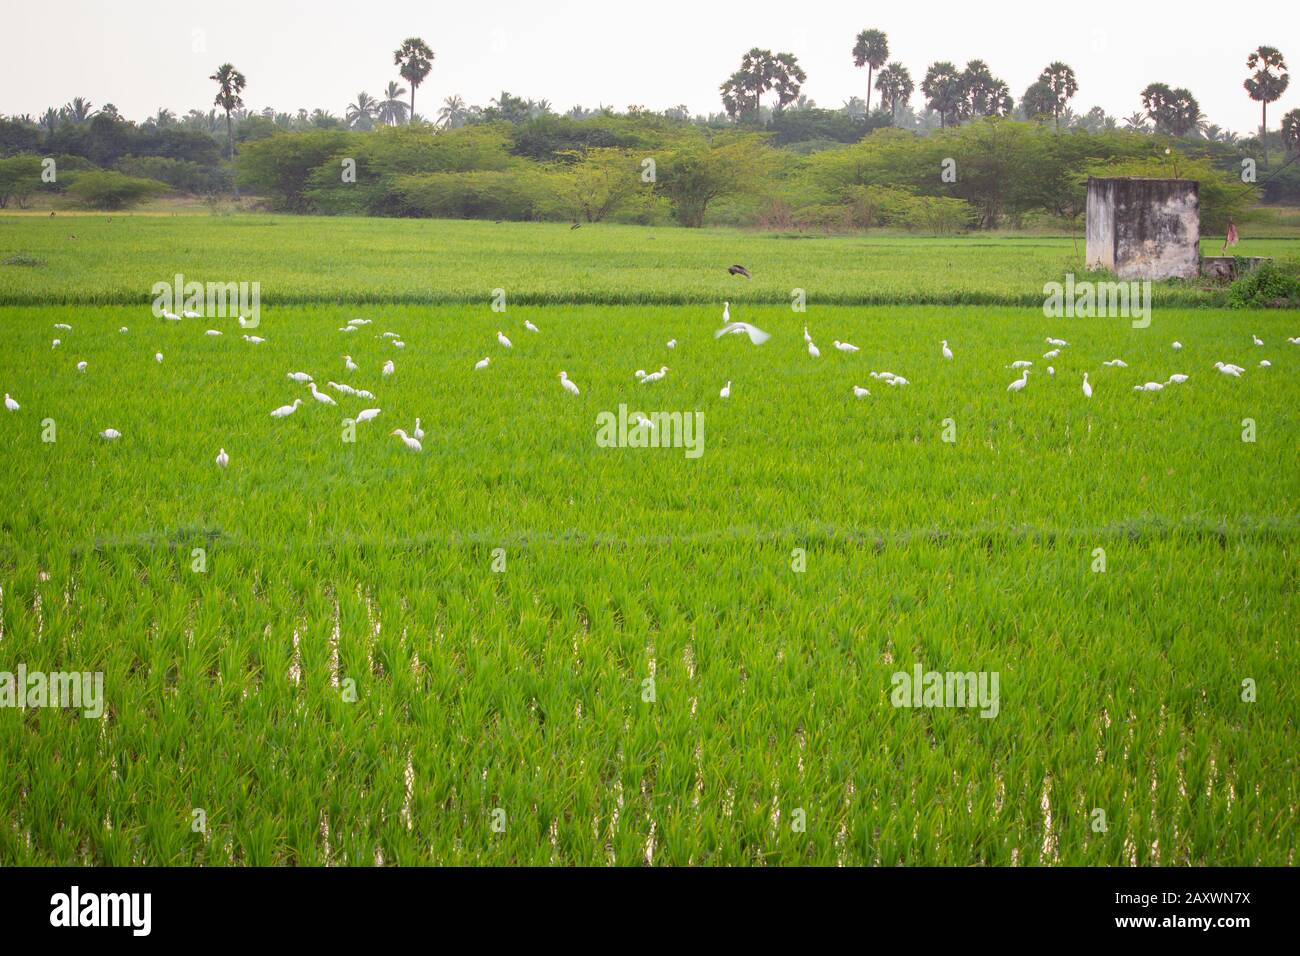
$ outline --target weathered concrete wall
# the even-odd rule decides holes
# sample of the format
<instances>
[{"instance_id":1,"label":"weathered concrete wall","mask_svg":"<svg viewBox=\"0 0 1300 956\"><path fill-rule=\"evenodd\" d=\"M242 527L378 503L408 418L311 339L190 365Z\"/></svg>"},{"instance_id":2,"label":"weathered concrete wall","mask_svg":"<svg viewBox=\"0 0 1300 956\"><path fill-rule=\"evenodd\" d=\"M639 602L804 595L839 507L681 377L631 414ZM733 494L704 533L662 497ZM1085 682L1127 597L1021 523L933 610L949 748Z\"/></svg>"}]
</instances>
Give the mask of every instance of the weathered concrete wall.
<instances>
[{"instance_id":1,"label":"weathered concrete wall","mask_svg":"<svg viewBox=\"0 0 1300 956\"><path fill-rule=\"evenodd\" d=\"M1199 184L1194 180L1090 177L1088 183L1086 222L1086 260L1089 268L1107 270L1124 279L1195 278L1199 272Z\"/></svg>"}]
</instances>

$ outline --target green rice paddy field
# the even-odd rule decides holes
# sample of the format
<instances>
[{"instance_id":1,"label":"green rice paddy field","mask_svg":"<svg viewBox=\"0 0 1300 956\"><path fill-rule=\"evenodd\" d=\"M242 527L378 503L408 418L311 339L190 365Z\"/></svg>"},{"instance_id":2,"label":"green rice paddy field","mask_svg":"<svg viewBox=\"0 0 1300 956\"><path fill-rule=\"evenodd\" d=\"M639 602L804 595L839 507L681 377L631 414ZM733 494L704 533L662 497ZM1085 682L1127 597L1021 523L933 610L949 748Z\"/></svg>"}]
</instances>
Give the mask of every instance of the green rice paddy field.
<instances>
[{"instance_id":1,"label":"green rice paddy field","mask_svg":"<svg viewBox=\"0 0 1300 956\"><path fill-rule=\"evenodd\" d=\"M105 715L90 720L69 708L0 708L0 864L601 864L1294 865L1296 853L1300 700L1300 458L1300 316L1216 309L1213 288L1160 286L1148 329L1121 319L1048 320L1032 302L1075 261L1069 239L778 239L747 233L248 217L9 219L0 228L0 269L0 387L22 406L0 418L0 671L103 671ZM164 322L150 314L149 287L179 272L198 280L262 282L260 345L227 317ZM922 670L998 673L997 716L971 708L892 706L893 674ZM597 415L635 411L703 414L703 452L598 445ZM724 300L773 339L715 338ZM417 455L390 434L419 417L426 435ZM287 373L307 371L339 404L325 407ZM1024 391L1008 393L1015 360L1035 362ZM370 406L383 410L349 437L342 420ZM1177 372L1190 378L1151 394L1132 387ZM374 392L373 402L328 390L330 380ZM808 290L807 313L782 305L795 286ZM632 373L667 365L663 380L641 386ZM755 270L752 284L725 274L733 260ZM910 380L894 388L868 374L887 369ZM286 419L268 414L298 397L304 404ZM506 312L488 307L496 287L507 289ZM1238 379L1215 371L1218 360L1246 368ZM1071 343L1049 361L1047 336ZM805 324L822 352L807 354Z\"/></svg>"}]
</instances>

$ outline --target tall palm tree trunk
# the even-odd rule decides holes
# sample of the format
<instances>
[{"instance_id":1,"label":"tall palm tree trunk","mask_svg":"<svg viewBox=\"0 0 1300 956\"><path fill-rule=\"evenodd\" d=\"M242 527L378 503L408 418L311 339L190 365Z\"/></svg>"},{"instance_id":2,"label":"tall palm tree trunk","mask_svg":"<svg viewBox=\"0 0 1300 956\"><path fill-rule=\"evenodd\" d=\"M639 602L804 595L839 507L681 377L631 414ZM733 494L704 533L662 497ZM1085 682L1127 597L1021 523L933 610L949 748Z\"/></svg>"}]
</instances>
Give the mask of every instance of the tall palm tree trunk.
<instances>
[{"instance_id":1,"label":"tall palm tree trunk","mask_svg":"<svg viewBox=\"0 0 1300 956\"><path fill-rule=\"evenodd\" d=\"M1268 150L1266 137L1267 135L1267 100L1262 100L1261 144L1263 162L1262 164L1264 168L1268 168Z\"/></svg>"},{"instance_id":2,"label":"tall palm tree trunk","mask_svg":"<svg viewBox=\"0 0 1300 956\"><path fill-rule=\"evenodd\" d=\"M869 62L868 66L869 70L868 88L867 91L868 95L866 99L866 112L869 117L870 111L870 106L872 83L872 77L874 68Z\"/></svg>"},{"instance_id":3,"label":"tall palm tree trunk","mask_svg":"<svg viewBox=\"0 0 1300 956\"><path fill-rule=\"evenodd\" d=\"M410 93L410 112L408 118L408 125L414 122L413 121L415 113L414 108L415 84L412 82Z\"/></svg>"}]
</instances>

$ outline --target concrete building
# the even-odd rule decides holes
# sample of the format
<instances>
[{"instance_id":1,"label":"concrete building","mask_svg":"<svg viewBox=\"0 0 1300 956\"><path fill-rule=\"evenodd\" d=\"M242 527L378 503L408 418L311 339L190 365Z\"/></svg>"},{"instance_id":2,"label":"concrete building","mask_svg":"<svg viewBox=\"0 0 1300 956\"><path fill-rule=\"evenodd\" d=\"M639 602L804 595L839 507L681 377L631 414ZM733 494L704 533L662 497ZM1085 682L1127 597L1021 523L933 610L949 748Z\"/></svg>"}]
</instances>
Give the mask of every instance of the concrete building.
<instances>
[{"instance_id":1,"label":"concrete building","mask_svg":"<svg viewBox=\"0 0 1300 956\"><path fill-rule=\"evenodd\" d=\"M1199 272L1199 185L1195 180L1090 177L1087 186L1086 228L1086 261L1088 269L1108 271L1123 279L1196 278Z\"/></svg>"}]
</instances>

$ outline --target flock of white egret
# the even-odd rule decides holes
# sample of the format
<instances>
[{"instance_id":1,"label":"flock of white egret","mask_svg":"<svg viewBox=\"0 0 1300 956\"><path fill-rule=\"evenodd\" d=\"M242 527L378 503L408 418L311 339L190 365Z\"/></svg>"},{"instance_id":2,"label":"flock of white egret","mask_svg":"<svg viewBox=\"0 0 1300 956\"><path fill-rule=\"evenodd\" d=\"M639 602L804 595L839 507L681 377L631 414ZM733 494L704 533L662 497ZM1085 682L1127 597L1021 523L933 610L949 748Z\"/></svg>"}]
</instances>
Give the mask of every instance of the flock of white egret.
<instances>
[{"instance_id":1,"label":"flock of white egret","mask_svg":"<svg viewBox=\"0 0 1300 956\"><path fill-rule=\"evenodd\" d=\"M770 334L749 323L731 320L729 301L723 306L723 324L715 333L716 339L726 335L746 335L753 345L760 346L771 338ZM335 398L319 389L312 375L302 371L287 372L287 379L307 386L311 398L323 406L338 406ZM411 433L399 428L389 432L413 452L421 452L424 433L418 417ZM1034 361L1018 359L1007 367L1020 371L1020 377L1008 383L1007 392L1017 393L1026 389ZM1158 392L1169 386L1188 382L1190 375L1174 372L1164 381L1150 381L1131 387L1137 392ZM326 386L338 394L374 401L374 393L329 380ZM649 385L665 378L670 368L665 365L652 373L638 368L633 376L641 385ZM870 377L894 387L910 385L907 379L890 371L869 371ZM1047 337L1044 342L1051 347L1041 358L1047 361L1057 358L1070 343L1060 338ZM374 421L383 409L369 406L343 422L353 425ZM279 406L269 413L272 418L282 419L294 414L304 401L296 397L291 403ZM1244 366L1218 361L1213 367L1222 374L1238 378L1247 371ZM562 389L575 397L581 394L580 388L562 369L557 376ZM198 312L186 311L180 315L164 311L163 321L175 322L203 317ZM339 332L354 334L373 320L360 318L349 321ZM803 332L808 354L816 360L822 355L805 325ZM834 349L849 354L860 352L859 346L834 339ZM1087 400L1093 397L1093 387L1085 370L1080 389ZM8 393L3 394L6 411L18 412L22 405ZM219 468L228 468L230 458L223 446L214 460ZM406 346L397 333L389 331L381 335L399 349ZM104 440L116 440L122 434L111 426L98 433ZM512 349L514 343L499 329L495 335L501 348ZM955 360L947 339L940 342L942 360ZM871 396L869 389L855 384L851 392L857 400ZM1127 368L1127 363L1118 357L1102 362L1104 367ZM346 372L360 369L351 355L342 355ZM387 360L380 371L386 377L395 374L395 362ZM719 392L721 399L730 399L732 383L729 379ZM245 334L241 338L253 345L265 343L265 338ZM486 355L473 366L476 371L488 368L491 359ZM525 318L522 328L531 333L541 333L537 326ZM72 326L63 322L53 325L57 331L72 332ZM76 370L84 374L89 364L83 360L76 363ZM1264 341L1252 333L1254 347L1264 347ZM678 343L674 337L665 344L668 350L674 349ZM1270 368L1272 363L1267 359L1260 360L1257 367ZM211 328L204 333L213 338L223 333ZM1171 342L1172 351L1181 351L1182 343L1178 341ZM1300 337L1289 337L1287 343L1300 346ZM155 352L155 362L164 362L163 352ZM1048 376L1056 375L1053 365L1045 366ZM253 326L241 316L240 327L248 328ZM62 339L54 338L52 348L61 347ZM648 419L637 423L650 426ZM124 325L119 332L130 332Z\"/></svg>"}]
</instances>

